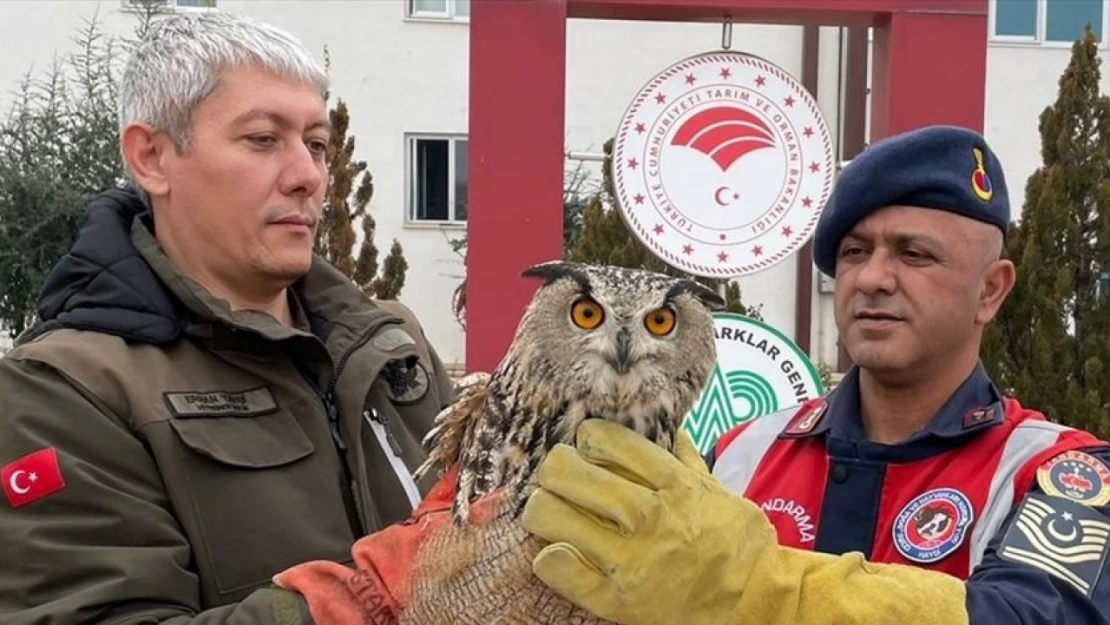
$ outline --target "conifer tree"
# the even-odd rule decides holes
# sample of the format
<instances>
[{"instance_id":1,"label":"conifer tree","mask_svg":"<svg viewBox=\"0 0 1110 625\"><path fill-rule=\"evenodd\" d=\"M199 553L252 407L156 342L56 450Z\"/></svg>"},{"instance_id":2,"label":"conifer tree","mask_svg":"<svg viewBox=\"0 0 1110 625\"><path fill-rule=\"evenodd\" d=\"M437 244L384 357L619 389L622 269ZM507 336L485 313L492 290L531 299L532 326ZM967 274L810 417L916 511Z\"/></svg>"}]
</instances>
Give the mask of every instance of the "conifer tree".
<instances>
[{"instance_id":1,"label":"conifer tree","mask_svg":"<svg viewBox=\"0 0 1110 625\"><path fill-rule=\"evenodd\" d=\"M608 207L613 206L614 190L610 167L612 155L613 138L604 144L605 160L602 168L603 178L601 188L590 200L582 214L582 228L576 244L568 253L568 260L578 262L606 264L632 268L641 268L674 276L690 277L719 291L723 281L690 275L662 261L643 245L629 230L619 212ZM762 320L759 308L743 304L739 287L735 282L729 281L724 285L727 311Z\"/></svg>"},{"instance_id":2,"label":"conifer tree","mask_svg":"<svg viewBox=\"0 0 1110 625\"><path fill-rule=\"evenodd\" d=\"M394 239L379 273L378 250L374 242L376 223L368 209L374 191L373 178L364 161L354 159L355 138L348 135L350 116L346 102L339 98L334 108L328 112L332 130L326 156L329 174L329 185L314 244L315 251L338 270L352 279L356 286L368 295L380 299L396 299L404 286L408 265L398 240ZM355 225L360 219L362 241L357 240ZM330 62L325 50L326 63L330 70Z\"/></svg>"},{"instance_id":3,"label":"conifer tree","mask_svg":"<svg viewBox=\"0 0 1110 625\"><path fill-rule=\"evenodd\" d=\"M1097 38L1088 25L1084 36L1073 45L1070 60L1059 81L1057 100L1043 111L1039 119L1042 165L1028 178L1020 223L1013 225L1004 254L1017 265L1016 287L985 334L983 362L1005 391L1015 394L1023 404L1046 413L1053 420L1089 430L1103 437L1110 436L1110 390L1105 369L1110 363L1110 299L1100 281L1110 270L1110 98L1100 94L1101 63Z\"/></svg>"},{"instance_id":4,"label":"conifer tree","mask_svg":"<svg viewBox=\"0 0 1110 625\"><path fill-rule=\"evenodd\" d=\"M115 96L120 61L154 23L168 12L157 0L136 0L137 16L133 39L106 34L96 14L87 20L74 39L75 49L54 60L39 77L29 70L21 81L13 101L5 103L0 126L0 331L13 338L32 323L39 295L48 273L69 248L82 222L84 204L94 195L124 183L125 173L118 146L118 119Z\"/></svg>"}]
</instances>

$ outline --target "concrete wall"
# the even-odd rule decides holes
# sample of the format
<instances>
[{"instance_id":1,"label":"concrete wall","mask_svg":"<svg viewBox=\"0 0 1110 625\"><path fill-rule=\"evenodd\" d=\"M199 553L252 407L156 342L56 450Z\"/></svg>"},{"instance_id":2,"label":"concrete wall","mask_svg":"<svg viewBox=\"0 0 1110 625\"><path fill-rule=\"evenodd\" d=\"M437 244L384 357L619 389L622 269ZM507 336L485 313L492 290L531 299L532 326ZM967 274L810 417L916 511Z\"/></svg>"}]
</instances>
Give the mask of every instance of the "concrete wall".
<instances>
[{"instance_id":1,"label":"concrete wall","mask_svg":"<svg viewBox=\"0 0 1110 625\"><path fill-rule=\"evenodd\" d=\"M468 22L407 19L403 0L321 1L219 0L217 9L245 13L289 29L322 57L326 45L330 53L335 97L344 98L351 108L352 131L357 137L357 157L367 161L376 181L372 210L379 227L376 243L385 250L393 238L400 239L411 267L402 297L426 323L430 337L448 363L463 360L465 336L450 311L451 292L464 274L461 258L451 251L448 240L465 234L460 226L406 223L406 134L417 133L466 135L467 127ZM569 150L597 152L613 132L632 95L654 74L673 61L721 46L720 25L578 21L568 24L566 146ZM1020 208L1024 180L1039 165L1037 115L1055 96L1056 82L1069 56L1067 46L992 44L989 53L986 133L1003 160L1017 212ZM110 33L129 36L137 17L123 8L123 0L6 0L0 3L0 110L7 112L20 79L32 66L39 75L55 56L73 52L72 38L85 21L96 15ZM791 260L740 282L746 302L762 305L764 319L794 339L795 263ZM800 27L735 25L732 40L734 48L756 53L800 77L802 31ZM837 77L838 28L822 28L819 103L834 134L839 132ZM836 360L835 333L830 296L817 294L819 280L814 278L813 360L833 364ZM595 183L601 180L597 162L584 164ZM936 98L959 98L959 93L937 93ZM528 198L514 198L527 211Z\"/></svg>"}]
</instances>

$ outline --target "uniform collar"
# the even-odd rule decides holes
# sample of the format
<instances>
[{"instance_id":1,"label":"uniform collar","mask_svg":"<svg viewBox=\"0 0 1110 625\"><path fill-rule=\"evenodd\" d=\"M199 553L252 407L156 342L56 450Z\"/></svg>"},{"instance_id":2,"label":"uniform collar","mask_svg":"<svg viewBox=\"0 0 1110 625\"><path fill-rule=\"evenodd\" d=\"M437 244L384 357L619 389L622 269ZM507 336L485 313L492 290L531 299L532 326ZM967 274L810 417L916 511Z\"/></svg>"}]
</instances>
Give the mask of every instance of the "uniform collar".
<instances>
[{"instance_id":1,"label":"uniform collar","mask_svg":"<svg viewBox=\"0 0 1110 625\"><path fill-rule=\"evenodd\" d=\"M929 438L952 439L987 428L1002 422L1004 418L1002 395L989 376L980 362L923 429L899 445L904 446ZM859 370L854 366L831 393L797 418L787 427L782 436L789 438L802 438L828 434L832 438L848 441L866 441L859 408ZM799 428L797 422L811 419L818 410L818 422Z\"/></svg>"}]
</instances>

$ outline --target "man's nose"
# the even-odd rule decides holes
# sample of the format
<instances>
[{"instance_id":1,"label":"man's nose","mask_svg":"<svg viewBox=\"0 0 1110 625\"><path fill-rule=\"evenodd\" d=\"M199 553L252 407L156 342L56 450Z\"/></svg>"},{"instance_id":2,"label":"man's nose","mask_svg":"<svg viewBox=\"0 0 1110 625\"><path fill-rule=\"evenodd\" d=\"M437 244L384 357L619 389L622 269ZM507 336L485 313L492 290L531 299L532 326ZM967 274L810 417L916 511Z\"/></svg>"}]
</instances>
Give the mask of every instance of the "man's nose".
<instances>
[{"instance_id":1,"label":"man's nose","mask_svg":"<svg viewBox=\"0 0 1110 625\"><path fill-rule=\"evenodd\" d=\"M282 175L281 190L284 194L294 196L311 196L315 194L325 179L325 170L318 157L304 143L296 143L290 150L287 163Z\"/></svg>"},{"instance_id":2,"label":"man's nose","mask_svg":"<svg viewBox=\"0 0 1110 625\"><path fill-rule=\"evenodd\" d=\"M884 292L889 293L894 291L896 283L896 261L888 252L881 250L874 250L863 263L857 274L856 285L859 291L866 293Z\"/></svg>"}]
</instances>

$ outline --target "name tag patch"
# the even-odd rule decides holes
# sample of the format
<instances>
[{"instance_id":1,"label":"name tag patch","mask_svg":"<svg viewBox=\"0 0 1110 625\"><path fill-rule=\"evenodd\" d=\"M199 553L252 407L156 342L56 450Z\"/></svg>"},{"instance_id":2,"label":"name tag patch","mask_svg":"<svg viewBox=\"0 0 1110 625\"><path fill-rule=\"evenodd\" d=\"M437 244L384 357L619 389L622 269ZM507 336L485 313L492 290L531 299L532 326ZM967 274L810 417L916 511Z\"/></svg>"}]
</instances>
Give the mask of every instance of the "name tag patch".
<instances>
[{"instance_id":1,"label":"name tag patch","mask_svg":"<svg viewBox=\"0 0 1110 625\"><path fill-rule=\"evenodd\" d=\"M1032 493L1023 502L999 549L1000 557L1044 571L1072 585L1086 596L1090 597L1104 566L1110 540L1110 519L1096 509L1069 498Z\"/></svg>"},{"instance_id":2,"label":"name tag patch","mask_svg":"<svg viewBox=\"0 0 1110 625\"><path fill-rule=\"evenodd\" d=\"M218 417L234 416L239 417L255 417L275 412L278 408L277 402L269 388L264 386L241 391L185 391L164 393L165 401L170 411L179 418Z\"/></svg>"}]
</instances>

